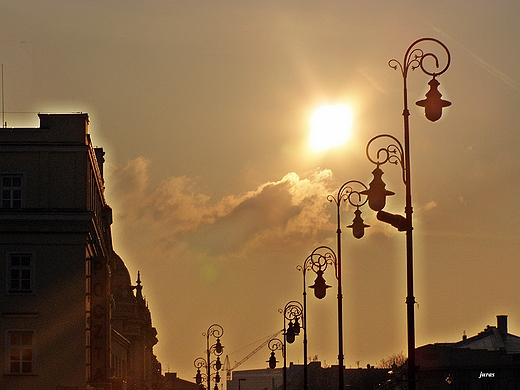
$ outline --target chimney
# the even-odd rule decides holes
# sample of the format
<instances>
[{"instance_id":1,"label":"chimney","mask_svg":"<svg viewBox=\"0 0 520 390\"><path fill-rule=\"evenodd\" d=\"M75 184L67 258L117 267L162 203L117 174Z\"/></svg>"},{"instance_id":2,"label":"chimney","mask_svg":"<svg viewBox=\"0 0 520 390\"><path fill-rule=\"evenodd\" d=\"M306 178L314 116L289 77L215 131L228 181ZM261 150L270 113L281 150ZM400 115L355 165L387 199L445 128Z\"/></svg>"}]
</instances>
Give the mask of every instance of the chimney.
<instances>
[{"instance_id":1,"label":"chimney","mask_svg":"<svg viewBox=\"0 0 520 390\"><path fill-rule=\"evenodd\" d=\"M507 325L508 320L508 316L506 315L497 315L497 327L500 333L505 335L506 334L508 333L508 323Z\"/></svg>"}]
</instances>

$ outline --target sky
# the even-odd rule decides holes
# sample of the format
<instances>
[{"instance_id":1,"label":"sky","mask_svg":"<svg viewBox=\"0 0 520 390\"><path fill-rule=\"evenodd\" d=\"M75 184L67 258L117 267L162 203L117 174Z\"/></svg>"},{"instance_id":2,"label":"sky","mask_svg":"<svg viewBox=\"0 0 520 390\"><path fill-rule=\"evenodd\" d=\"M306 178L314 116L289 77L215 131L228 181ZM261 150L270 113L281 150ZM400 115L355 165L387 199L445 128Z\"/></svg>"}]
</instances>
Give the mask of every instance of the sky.
<instances>
[{"instance_id":1,"label":"sky","mask_svg":"<svg viewBox=\"0 0 520 390\"><path fill-rule=\"evenodd\" d=\"M443 98L452 102L438 122L429 122L414 102L424 98L430 78L418 69L408 75L412 192L414 212L414 253L416 345L459 341L464 332L470 337L496 322L495 315L509 315L509 332L520 336L520 160L517 155L520 142L520 52L518 48L520 5L517 1L309 1L225 1L121 0L80 2L28 0L3 0L0 5L0 62L4 64L4 118L9 127L39 127L37 113L88 112L90 120L89 130L94 144L105 149L106 198L115 213L112 228L114 250L124 259L134 280L139 272L159 341L154 350L165 371L176 372L183 379L192 380L196 372L192 362L207 349L204 334L213 323L223 326L222 345L232 367L284 326L280 310L291 300L302 301L303 275L297 268L316 247L326 245L336 249L336 207L326 199L349 179L369 183L373 167L364 153L368 139L385 132L403 140L403 77L387 65L390 59L402 61L407 47L418 38L433 37L445 43L451 54L451 67L438 78ZM344 355L346 367L376 365L387 356L407 350L405 235L379 221L366 205L361 211L369 227L361 240L353 238L349 229L354 209L345 207L341 211ZM328 270L324 276L332 287L323 301L308 296L307 323L309 356L325 365L337 364L337 307L334 272ZM310 119L315 109L325 104L348 104L353 112L351 136L346 143L317 153L309 147ZM384 165L386 187L394 193L384 210L404 213L404 189L400 167ZM265 346L236 369L266 368L269 351ZM303 364L301 337L287 349L287 360ZM429 45L441 58L442 49Z\"/></svg>"}]
</instances>

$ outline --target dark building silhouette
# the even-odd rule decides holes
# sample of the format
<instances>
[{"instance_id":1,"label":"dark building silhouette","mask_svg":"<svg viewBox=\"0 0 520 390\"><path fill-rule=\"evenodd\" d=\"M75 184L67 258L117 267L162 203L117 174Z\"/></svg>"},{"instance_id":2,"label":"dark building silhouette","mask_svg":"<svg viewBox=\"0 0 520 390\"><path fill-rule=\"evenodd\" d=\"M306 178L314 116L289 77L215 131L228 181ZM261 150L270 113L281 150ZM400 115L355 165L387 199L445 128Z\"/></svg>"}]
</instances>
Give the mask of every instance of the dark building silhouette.
<instances>
[{"instance_id":1,"label":"dark building silhouette","mask_svg":"<svg viewBox=\"0 0 520 390\"><path fill-rule=\"evenodd\" d=\"M227 390L238 390L238 381L242 380L241 390L278 390L283 389L283 368L268 369L233 371L233 379L227 382ZM349 369L344 369L344 382L346 390L370 390L374 389L379 385L389 379L388 369L379 369L369 365L365 368ZM308 378L308 390L338 390L338 366L322 367L320 361L314 361L307 364ZM304 369L303 365L290 363L287 369L287 381L286 386L287 390L300 390L304 388L304 384L303 373Z\"/></svg>"},{"instance_id":2,"label":"dark building silhouette","mask_svg":"<svg viewBox=\"0 0 520 390\"><path fill-rule=\"evenodd\" d=\"M21 390L60 389L64 390L93 389L131 390L165 388L160 366L153 352L157 333L152 324L150 311L144 298L139 274L134 286L123 260L113 251L111 236L112 210L105 201L103 172L104 154L103 149L93 147L88 132L88 114L39 114L40 128L0 128L0 265L0 283L2 290L0 297L0 359L3 371L0 381L0 388Z\"/></svg>"},{"instance_id":3,"label":"dark building silhouette","mask_svg":"<svg viewBox=\"0 0 520 390\"><path fill-rule=\"evenodd\" d=\"M184 380L178 377L176 373L169 373L165 373L165 385L164 389L167 390L203 390L202 386L195 383Z\"/></svg>"},{"instance_id":4,"label":"dark building silhouette","mask_svg":"<svg viewBox=\"0 0 520 390\"><path fill-rule=\"evenodd\" d=\"M417 389L424 389L495 390L520 390L520 337L508 333L507 316L499 314L496 326L487 326L483 331L472 337L463 336L461 341L450 343L438 343L425 345L416 349L417 379ZM406 376L406 363L401 368L395 369L391 380L380 388L391 389L404 388Z\"/></svg>"}]
</instances>

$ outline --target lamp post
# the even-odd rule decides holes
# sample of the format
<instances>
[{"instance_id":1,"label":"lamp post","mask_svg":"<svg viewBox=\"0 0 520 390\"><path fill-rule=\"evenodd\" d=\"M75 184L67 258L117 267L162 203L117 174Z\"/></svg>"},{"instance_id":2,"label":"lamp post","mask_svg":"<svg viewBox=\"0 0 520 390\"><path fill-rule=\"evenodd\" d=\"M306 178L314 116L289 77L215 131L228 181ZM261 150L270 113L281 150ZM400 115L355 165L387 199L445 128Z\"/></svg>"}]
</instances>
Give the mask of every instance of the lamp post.
<instances>
[{"instance_id":1,"label":"lamp post","mask_svg":"<svg viewBox=\"0 0 520 390\"><path fill-rule=\"evenodd\" d=\"M287 379L287 369L286 358L287 344L292 344L295 340L295 336L299 335L302 327L299 321L301 317L303 322L304 311L301 303L297 301L289 301L285 306L283 310L279 308L279 312L283 314L284 322L283 330L284 338L282 349L282 353L284 361L283 372L283 382L284 390L286 389ZM278 345L274 341L271 345L271 341L278 339L271 339L269 342L269 347L272 352L271 357L275 359L274 363L276 366L276 360L274 357L274 350L270 348ZM270 369L273 361L270 358L269 363ZM304 332L305 334L305 327L303 324Z\"/></svg>"},{"instance_id":2,"label":"lamp post","mask_svg":"<svg viewBox=\"0 0 520 390\"><path fill-rule=\"evenodd\" d=\"M277 361L276 359L275 352L277 350L281 350L282 355L283 359L283 386L284 390L286 389L286 353L285 338L283 343L279 338L273 338L268 341L268 347L271 351L270 356L268 362L270 369L275 369Z\"/></svg>"},{"instance_id":3,"label":"lamp post","mask_svg":"<svg viewBox=\"0 0 520 390\"><path fill-rule=\"evenodd\" d=\"M316 298L321 299L326 296L326 289L332 287L326 284L323 274L329 265L334 265L336 279L338 279L338 320L340 328L339 333L339 352L340 360L339 369L341 373L339 381L342 381L343 376L342 363L343 352L342 335L342 312L340 308L342 307L341 276L339 272L337 257L333 250L327 246L319 246L313 250L311 254L306 258L302 266L298 265L297 269L303 273L303 317L304 341L303 339L304 349L304 390L308 389L307 364L307 325L306 320L307 314L306 295L306 271L312 271L317 275L313 285L308 287L314 289L314 294Z\"/></svg>"},{"instance_id":4,"label":"lamp post","mask_svg":"<svg viewBox=\"0 0 520 390\"><path fill-rule=\"evenodd\" d=\"M352 228L354 237L361 239L364 235L364 229L368 227L364 222L361 216L361 212L360 207L364 205L367 201L367 196L361 194L361 191L368 189L365 184L357 180L351 180L346 182L340 187L336 196L328 194L327 199L335 204L337 208L337 268L338 290L338 336L339 352L338 357L339 373L338 386L339 390L344 390L344 365L343 342L343 329L342 290L342 283L341 281L342 270L341 232L342 234L340 218L341 203L346 202L355 207L355 217L352 224L346 227ZM354 188L360 188L358 191Z\"/></svg>"},{"instance_id":5,"label":"lamp post","mask_svg":"<svg viewBox=\"0 0 520 390\"><path fill-rule=\"evenodd\" d=\"M439 83L437 77L443 74L449 67L451 58L448 48L441 42L434 38L422 38L413 42L406 51L402 63L393 58L387 63L391 68L400 70L403 80L403 90L404 106L403 110L404 130L404 147L397 138L391 135L383 134L373 137L368 143L366 149L367 158L377 167L372 171L373 179L367 190L361 193L367 195L369 207L377 212L377 219L390 224L399 230L406 232L407 286L407 295L406 299L407 311L408 370L409 389L415 390L416 386L415 345L415 328L414 309L415 299L413 291L413 245L412 234L413 230L412 213L409 133L409 116L407 90L407 78L409 70L420 68L424 74L432 77L429 83L430 89L426 94L426 99L416 102L417 105L425 108L425 117L431 121L436 121L442 116L442 108L452 105L449 101L443 100L438 89ZM405 191L405 216L389 213L383 210L386 203L386 196L395 195L392 191L385 190L386 185L382 179L383 172L379 166L389 163L401 166ZM425 42L437 44L445 51L446 66L439 70L439 57L431 52L426 52L416 46ZM385 139L390 143L385 147L375 147L374 141ZM426 62L427 58L435 63L435 71L428 70Z\"/></svg>"},{"instance_id":6,"label":"lamp post","mask_svg":"<svg viewBox=\"0 0 520 390\"><path fill-rule=\"evenodd\" d=\"M197 357L194 362L194 365L197 370L195 378L195 382L200 386L198 387L205 388L202 384L205 381L208 385L207 389L208 387L209 389L209 381L207 375L207 374L201 372L201 369L206 369L207 367L207 363L205 359L201 357Z\"/></svg>"},{"instance_id":7,"label":"lamp post","mask_svg":"<svg viewBox=\"0 0 520 390\"><path fill-rule=\"evenodd\" d=\"M217 324L212 324L204 334L202 335L205 336L207 341L206 346L206 359L199 357L194 361L194 365L197 369L196 379L196 383L200 385L203 381L205 379L207 384L206 390L210 390L211 376L211 368L215 371L214 377L213 379L215 383L214 390L218 390L218 384L221 380L219 371L223 367L220 358L223 352L223 347L220 340L224 332L223 328ZM216 342L210 346L210 337L216 338ZM206 372L205 377L201 372L201 368L206 368ZM211 356L212 354L216 356L215 360L211 362Z\"/></svg>"},{"instance_id":8,"label":"lamp post","mask_svg":"<svg viewBox=\"0 0 520 390\"><path fill-rule=\"evenodd\" d=\"M268 361L270 370L271 369L275 369L276 367L276 363L278 362L276 359L275 351L280 349L282 353L282 357L284 358L284 367L286 362L285 359L285 349L284 344L280 339L276 338L273 338L268 341L268 347L271 351L270 356Z\"/></svg>"}]
</instances>

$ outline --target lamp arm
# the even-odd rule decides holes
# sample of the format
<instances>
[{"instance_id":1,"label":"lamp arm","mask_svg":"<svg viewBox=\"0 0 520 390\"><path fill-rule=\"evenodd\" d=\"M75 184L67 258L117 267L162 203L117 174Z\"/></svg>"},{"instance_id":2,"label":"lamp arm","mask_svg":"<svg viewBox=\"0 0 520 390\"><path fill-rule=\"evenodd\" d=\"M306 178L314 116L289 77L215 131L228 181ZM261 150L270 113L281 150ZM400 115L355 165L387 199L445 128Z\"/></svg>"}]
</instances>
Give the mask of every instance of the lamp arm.
<instances>
[{"instance_id":1,"label":"lamp arm","mask_svg":"<svg viewBox=\"0 0 520 390\"><path fill-rule=\"evenodd\" d=\"M405 186L407 182L406 177L406 170L404 158L405 154L404 149L400 141L395 137L389 134L380 134L369 140L366 147L366 155L369 161L378 166L388 163L401 166L402 172L402 179ZM388 146L380 147L374 152L374 147L371 146L375 141L387 138L391 139L387 145Z\"/></svg>"},{"instance_id":2,"label":"lamp arm","mask_svg":"<svg viewBox=\"0 0 520 390\"><path fill-rule=\"evenodd\" d=\"M419 68L426 74L430 76L438 76L444 73L449 68L451 61L451 55L446 45L437 39L433 38L422 38L413 42L408 48L405 53L403 62L402 63L395 59L391 59L388 64L391 68L400 70L404 79L406 79L410 69L413 70ZM442 47L446 54L446 65L439 71L439 58L435 53L429 52L424 52L422 49L414 47L422 42L433 42ZM425 65L425 58L433 58L435 65L435 71L428 70Z\"/></svg>"}]
</instances>

